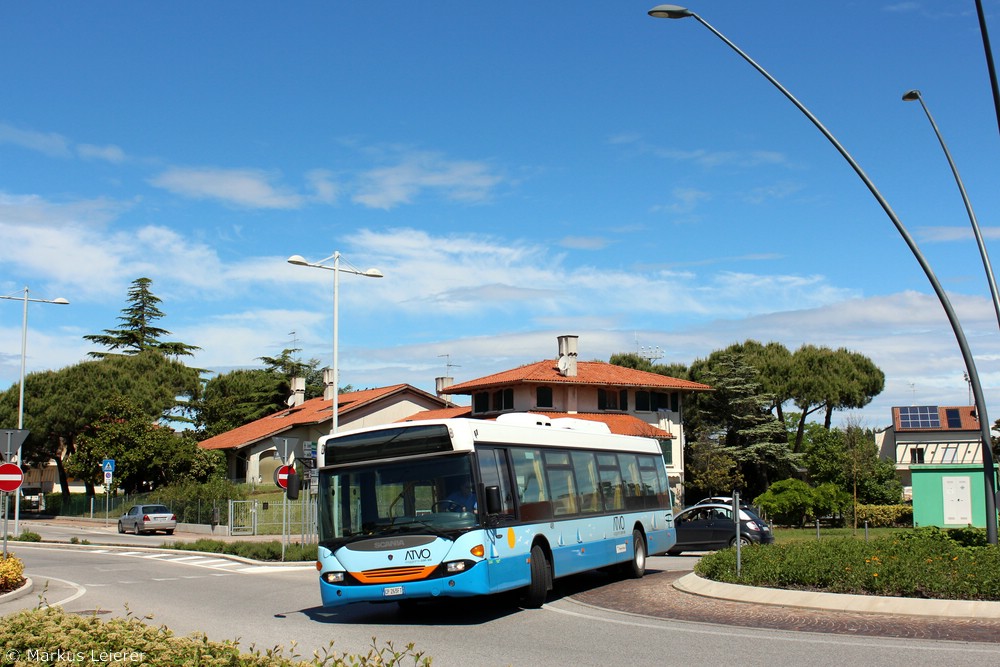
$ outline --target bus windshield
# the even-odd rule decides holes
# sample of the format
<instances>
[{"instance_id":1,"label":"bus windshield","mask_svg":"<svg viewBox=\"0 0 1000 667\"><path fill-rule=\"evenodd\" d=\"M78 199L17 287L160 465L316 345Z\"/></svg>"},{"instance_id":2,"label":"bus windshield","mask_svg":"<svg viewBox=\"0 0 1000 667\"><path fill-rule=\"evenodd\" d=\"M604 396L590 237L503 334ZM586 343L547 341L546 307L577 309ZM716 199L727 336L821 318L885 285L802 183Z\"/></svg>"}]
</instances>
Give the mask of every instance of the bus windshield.
<instances>
[{"instance_id":1,"label":"bus windshield","mask_svg":"<svg viewBox=\"0 0 1000 667\"><path fill-rule=\"evenodd\" d=\"M320 471L318 496L320 544L332 548L357 539L412 532L431 533L450 537L478 526L478 504L474 491L471 454L463 454L394 462L383 462Z\"/></svg>"}]
</instances>

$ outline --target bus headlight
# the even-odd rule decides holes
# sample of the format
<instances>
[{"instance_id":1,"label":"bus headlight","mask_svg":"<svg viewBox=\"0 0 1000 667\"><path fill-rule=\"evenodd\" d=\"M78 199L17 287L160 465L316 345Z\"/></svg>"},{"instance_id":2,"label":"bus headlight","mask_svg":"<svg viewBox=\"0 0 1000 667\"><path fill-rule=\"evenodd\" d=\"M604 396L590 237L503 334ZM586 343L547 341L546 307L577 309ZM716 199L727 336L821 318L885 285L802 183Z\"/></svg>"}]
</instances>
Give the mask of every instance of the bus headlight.
<instances>
[{"instance_id":1,"label":"bus headlight","mask_svg":"<svg viewBox=\"0 0 1000 667\"><path fill-rule=\"evenodd\" d=\"M335 571L331 572L322 573L321 577L324 582L331 584L343 583L345 576L345 572L340 572Z\"/></svg>"},{"instance_id":2,"label":"bus headlight","mask_svg":"<svg viewBox=\"0 0 1000 667\"><path fill-rule=\"evenodd\" d=\"M445 562L446 572L450 574L464 572L466 568L466 561L453 561L446 563Z\"/></svg>"}]
</instances>

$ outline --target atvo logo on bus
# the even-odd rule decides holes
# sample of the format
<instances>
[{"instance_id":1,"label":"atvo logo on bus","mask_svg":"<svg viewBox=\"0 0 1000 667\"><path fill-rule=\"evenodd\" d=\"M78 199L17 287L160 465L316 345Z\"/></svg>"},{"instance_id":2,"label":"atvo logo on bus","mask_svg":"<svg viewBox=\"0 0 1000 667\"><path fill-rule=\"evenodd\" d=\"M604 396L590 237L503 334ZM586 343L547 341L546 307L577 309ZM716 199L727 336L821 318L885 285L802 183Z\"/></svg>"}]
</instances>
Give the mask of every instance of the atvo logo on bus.
<instances>
[{"instance_id":1,"label":"atvo logo on bus","mask_svg":"<svg viewBox=\"0 0 1000 667\"><path fill-rule=\"evenodd\" d=\"M429 560L432 555L431 550L427 548L421 549L410 549L405 552L404 560L408 561Z\"/></svg>"}]
</instances>

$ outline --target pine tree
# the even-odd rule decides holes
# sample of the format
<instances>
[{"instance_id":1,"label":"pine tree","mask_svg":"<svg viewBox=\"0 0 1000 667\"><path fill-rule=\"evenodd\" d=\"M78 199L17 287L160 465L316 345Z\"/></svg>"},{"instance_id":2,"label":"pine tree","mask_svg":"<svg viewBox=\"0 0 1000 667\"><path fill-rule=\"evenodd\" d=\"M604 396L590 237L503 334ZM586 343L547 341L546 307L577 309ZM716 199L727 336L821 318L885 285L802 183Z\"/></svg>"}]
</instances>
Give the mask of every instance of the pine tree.
<instances>
[{"instance_id":1,"label":"pine tree","mask_svg":"<svg viewBox=\"0 0 1000 667\"><path fill-rule=\"evenodd\" d=\"M164 342L159 339L172 332L152 325L165 314L157 307L161 300L150 291L151 279L143 277L134 280L128 294L129 306L122 310L122 315L117 319L123 324L121 329L107 329L101 334L84 335L83 338L108 348L111 352L90 352L89 356L96 358L103 358L120 349L123 354L133 355L148 350L155 350L167 356L191 356L199 347L179 342Z\"/></svg>"}]
</instances>

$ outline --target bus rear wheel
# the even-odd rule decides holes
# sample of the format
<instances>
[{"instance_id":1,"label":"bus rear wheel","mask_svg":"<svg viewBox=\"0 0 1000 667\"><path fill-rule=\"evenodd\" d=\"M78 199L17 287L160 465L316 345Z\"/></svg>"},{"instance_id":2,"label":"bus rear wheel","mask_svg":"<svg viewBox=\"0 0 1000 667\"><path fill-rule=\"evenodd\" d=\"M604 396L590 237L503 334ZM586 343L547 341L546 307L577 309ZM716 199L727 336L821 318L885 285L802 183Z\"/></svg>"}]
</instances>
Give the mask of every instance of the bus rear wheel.
<instances>
[{"instance_id":1,"label":"bus rear wheel","mask_svg":"<svg viewBox=\"0 0 1000 667\"><path fill-rule=\"evenodd\" d=\"M643 577L645 573L647 552L645 540L641 531L636 528L633 532L633 552L632 557L629 562L624 565L624 573L629 577L638 579Z\"/></svg>"},{"instance_id":2,"label":"bus rear wheel","mask_svg":"<svg viewBox=\"0 0 1000 667\"><path fill-rule=\"evenodd\" d=\"M530 581L526 597L525 606L529 608L538 608L543 605L551 586L551 571L543 548L537 544L532 547L530 555Z\"/></svg>"}]
</instances>

